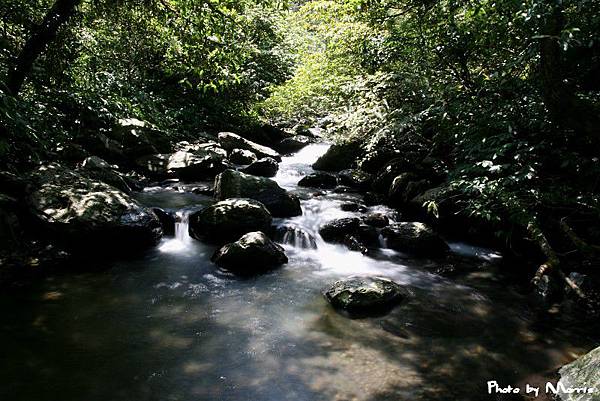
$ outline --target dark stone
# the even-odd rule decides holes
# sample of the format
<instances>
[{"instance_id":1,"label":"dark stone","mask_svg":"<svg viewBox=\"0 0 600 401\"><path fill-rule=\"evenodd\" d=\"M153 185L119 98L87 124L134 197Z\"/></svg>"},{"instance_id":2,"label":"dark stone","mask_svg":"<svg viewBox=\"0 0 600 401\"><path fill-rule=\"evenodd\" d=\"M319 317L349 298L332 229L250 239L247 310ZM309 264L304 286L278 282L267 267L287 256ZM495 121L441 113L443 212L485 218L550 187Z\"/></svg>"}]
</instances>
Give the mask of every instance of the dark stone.
<instances>
[{"instance_id":1,"label":"dark stone","mask_svg":"<svg viewBox=\"0 0 600 401\"><path fill-rule=\"evenodd\" d=\"M411 170L412 166L403 158L396 158L387 163L385 166L378 171L373 181L372 186L373 190L383 193L388 193L393 182L396 177Z\"/></svg>"},{"instance_id":2,"label":"dark stone","mask_svg":"<svg viewBox=\"0 0 600 401\"><path fill-rule=\"evenodd\" d=\"M323 239L328 242L334 242L343 243L344 239L347 235L353 235L357 233L359 229L360 224L360 220L357 218L341 218L326 223L319 228L319 233Z\"/></svg>"},{"instance_id":3,"label":"dark stone","mask_svg":"<svg viewBox=\"0 0 600 401\"><path fill-rule=\"evenodd\" d=\"M386 241L389 248L417 255L434 257L441 256L447 253L449 248L442 238L433 231L430 227L423 223L417 222L404 222L400 223L396 223L384 228L381 233Z\"/></svg>"},{"instance_id":4,"label":"dark stone","mask_svg":"<svg viewBox=\"0 0 600 401\"><path fill-rule=\"evenodd\" d=\"M175 232L175 226L177 217L176 217L175 213L167 211L161 208L156 207L152 209L156 215L160 222L163 230L164 235L174 236Z\"/></svg>"},{"instance_id":5,"label":"dark stone","mask_svg":"<svg viewBox=\"0 0 600 401\"><path fill-rule=\"evenodd\" d=\"M377 315L390 309L395 306L407 296L407 293L401 286L389 279L381 277L352 277L335 283L324 293L326 298L334 308L343 310L351 314L370 315Z\"/></svg>"},{"instance_id":6,"label":"dark stone","mask_svg":"<svg viewBox=\"0 0 600 401\"><path fill-rule=\"evenodd\" d=\"M357 169L348 169L341 171L338 175L338 180L341 185L347 186L355 189L359 191L368 191L371 187L373 179L372 175Z\"/></svg>"},{"instance_id":7,"label":"dark stone","mask_svg":"<svg viewBox=\"0 0 600 401\"><path fill-rule=\"evenodd\" d=\"M362 217L363 222L368 225L379 228L381 228L385 227L389 225L389 218L385 215L381 213L374 212L372 213L366 214L366 215Z\"/></svg>"},{"instance_id":8,"label":"dark stone","mask_svg":"<svg viewBox=\"0 0 600 401\"><path fill-rule=\"evenodd\" d=\"M337 178L331 174L326 173L322 172L316 172L308 175L302 178L298 183L299 186L304 187L312 187L316 188L327 189L334 188L337 184Z\"/></svg>"},{"instance_id":9,"label":"dark stone","mask_svg":"<svg viewBox=\"0 0 600 401\"><path fill-rule=\"evenodd\" d=\"M192 214L189 219L189 233L193 238L215 243L223 243L236 240L246 233L256 231L261 231L265 232L269 230L271 225L272 219L271 215L262 203L252 199L238 198L234 198L215 203L207 208Z\"/></svg>"},{"instance_id":10,"label":"dark stone","mask_svg":"<svg viewBox=\"0 0 600 401\"><path fill-rule=\"evenodd\" d=\"M388 194L389 202L394 205L403 205L410 199L410 195L407 190L409 183L413 181L417 178L415 174L411 173L402 173L394 178L389 188Z\"/></svg>"},{"instance_id":11,"label":"dark stone","mask_svg":"<svg viewBox=\"0 0 600 401\"><path fill-rule=\"evenodd\" d=\"M357 203L353 202L346 202L341 204L340 208L344 211L353 212L362 212L366 211L366 207Z\"/></svg>"},{"instance_id":12,"label":"dark stone","mask_svg":"<svg viewBox=\"0 0 600 401\"><path fill-rule=\"evenodd\" d=\"M232 163L240 165L249 165L257 160L257 156L252 152L248 150L239 149L235 149L230 152L229 159Z\"/></svg>"},{"instance_id":13,"label":"dark stone","mask_svg":"<svg viewBox=\"0 0 600 401\"><path fill-rule=\"evenodd\" d=\"M274 158L266 157L253 162L249 166L242 170L244 173L253 175L257 176L268 177L274 177L277 173L279 167L277 162Z\"/></svg>"},{"instance_id":14,"label":"dark stone","mask_svg":"<svg viewBox=\"0 0 600 401\"><path fill-rule=\"evenodd\" d=\"M344 238L342 243L350 250L359 252L365 255L368 253L368 248L362 243L360 239L353 235L346 235Z\"/></svg>"},{"instance_id":15,"label":"dark stone","mask_svg":"<svg viewBox=\"0 0 600 401\"><path fill-rule=\"evenodd\" d=\"M215 197L218 201L230 198L249 198L254 199L262 203L270 212L275 217L291 217L301 215L302 213L299 199L295 196L289 194L274 181L270 179L262 177L258 177L233 170L227 170L217 176L215 180Z\"/></svg>"},{"instance_id":16,"label":"dark stone","mask_svg":"<svg viewBox=\"0 0 600 401\"><path fill-rule=\"evenodd\" d=\"M340 185L342 186L336 186L333 190L334 193L350 193L355 192L357 191L353 188L346 186L344 186Z\"/></svg>"},{"instance_id":17,"label":"dark stone","mask_svg":"<svg viewBox=\"0 0 600 401\"><path fill-rule=\"evenodd\" d=\"M279 142L276 147L280 152L285 154L297 152L308 145L313 141L310 137L303 135L297 135L292 137L286 138Z\"/></svg>"},{"instance_id":18,"label":"dark stone","mask_svg":"<svg viewBox=\"0 0 600 401\"><path fill-rule=\"evenodd\" d=\"M289 261L284 252L283 248L269 239L263 232L250 232L241 237L238 241L227 244L215 252L211 259L216 264L221 267L240 275L251 275L271 270Z\"/></svg>"},{"instance_id":19,"label":"dark stone","mask_svg":"<svg viewBox=\"0 0 600 401\"><path fill-rule=\"evenodd\" d=\"M362 151L360 142L350 142L348 143L332 145L325 154L318 159L312 166L315 170L320 170L334 172L346 169L354 168L357 159Z\"/></svg>"}]
</instances>

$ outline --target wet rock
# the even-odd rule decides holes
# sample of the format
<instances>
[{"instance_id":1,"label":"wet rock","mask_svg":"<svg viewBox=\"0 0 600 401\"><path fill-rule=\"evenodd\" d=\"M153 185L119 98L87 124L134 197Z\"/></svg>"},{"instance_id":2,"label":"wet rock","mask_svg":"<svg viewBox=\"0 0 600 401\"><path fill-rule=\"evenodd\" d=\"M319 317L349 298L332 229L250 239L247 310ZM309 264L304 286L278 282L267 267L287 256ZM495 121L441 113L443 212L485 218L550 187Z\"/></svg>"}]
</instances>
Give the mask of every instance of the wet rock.
<instances>
[{"instance_id":1,"label":"wet rock","mask_svg":"<svg viewBox=\"0 0 600 401\"><path fill-rule=\"evenodd\" d=\"M353 188L359 191L367 191L370 189L373 179L372 175L364 172L358 169L348 169L341 171L338 175L338 179L340 184Z\"/></svg>"},{"instance_id":2,"label":"wet rock","mask_svg":"<svg viewBox=\"0 0 600 401\"><path fill-rule=\"evenodd\" d=\"M396 158L387 163L385 166L378 171L373 181L372 187L375 191L387 194L395 178L404 173L411 170L412 166L403 158Z\"/></svg>"},{"instance_id":3,"label":"wet rock","mask_svg":"<svg viewBox=\"0 0 600 401\"><path fill-rule=\"evenodd\" d=\"M104 160L96 156L90 156L83 161L81 167L81 173L90 178L101 181L118 189L127 193L131 193L131 188L121 174L108 163Z\"/></svg>"},{"instance_id":4,"label":"wet rock","mask_svg":"<svg viewBox=\"0 0 600 401\"><path fill-rule=\"evenodd\" d=\"M256 155L252 152L248 150L240 149L235 149L230 153L229 158L230 162L241 165L248 165L254 162L258 159Z\"/></svg>"},{"instance_id":5,"label":"wet rock","mask_svg":"<svg viewBox=\"0 0 600 401\"><path fill-rule=\"evenodd\" d=\"M560 400L565 401L592 401L600 399L600 346L571 363L562 367L559 371L560 377L559 383L564 389L575 388L587 389L580 392L574 392L570 394L563 392L560 393ZM596 389L592 393L586 392L590 389Z\"/></svg>"},{"instance_id":6,"label":"wet rock","mask_svg":"<svg viewBox=\"0 0 600 401\"><path fill-rule=\"evenodd\" d=\"M375 227L364 224L360 224L357 234L357 237L360 239L361 243L368 247L375 248L380 246L379 233Z\"/></svg>"},{"instance_id":7,"label":"wet rock","mask_svg":"<svg viewBox=\"0 0 600 401\"><path fill-rule=\"evenodd\" d=\"M295 136L283 139L282 141L278 143L276 147L280 152L285 154L297 152L298 151L310 144L313 140L309 137L305 135L295 135Z\"/></svg>"},{"instance_id":8,"label":"wet rock","mask_svg":"<svg viewBox=\"0 0 600 401\"><path fill-rule=\"evenodd\" d=\"M341 204L340 208L344 211L353 212L362 212L366 211L366 207L357 203L353 202L346 202Z\"/></svg>"},{"instance_id":9,"label":"wet rock","mask_svg":"<svg viewBox=\"0 0 600 401\"><path fill-rule=\"evenodd\" d=\"M399 285L388 278L378 277L352 277L347 279L338 281L325 291L324 295L334 308L343 310L353 314L369 315L370 314L379 314L388 310L402 301L407 295L406 291Z\"/></svg>"},{"instance_id":10,"label":"wet rock","mask_svg":"<svg viewBox=\"0 0 600 401\"><path fill-rule=\"evenodd\" d=\"M377 228L381 228L385 227L389 225L389 219L385 214L376 212L372 212L374 213L369 213L362 217L362 221L366 224Z\"/></svg>"},{"instance_id":11,"label":"wet rock","mask_svg":"<svg viewBox=\"0 0 600 401\"><path fill-rule=\"evenodd\" d=\"M417 255L434 257L443 255L448 252L449 248L442 238L433 231L430 227L423 223L417 222L403 222L401 223L396 223L384 228L381 233L389 248Z\"/></svg>"},{"instance_id":12,"label":"wet rock","mask_svg":"<svg viewBox=\"0 0 600 401\"><path fill-rule=\"evenodd\" d=\"M407 189L409 183L417 179L416 175L412 173L402 173L394 178L389 188L388 194L389 202L394 205L402 205L406 203L410 198Z\"/></svg>"},{"instance_id":13,"label":"wet rock","mask_svg":"<svg viewBox=\"0 0 600 401\"><path fill-rule=\"evenodd\" d=\"M320 170L332 172L337 172L341 170L353 168L358 157L362 150L359 142L350 142L348 143L332 145L325 154L318 159L312 166L315 170Z\"/></svg>"},{"instance_id":14,"label":"wet rock","mask_svg":"<svg viewBox=\"0 0 600 401\"><path fill-rule=\"evenodd\" d=\"M217 176L215 180L215 197L218 201L230 198L249 198L254 199L262 203L274 217L291 217L301 215L302 213L299 199L295 196L289 194L274 181L270 179L262 177L258 177L233 170L227 170Z\"/></svg>"},{"instance_id":15,"label":"wet rock","mask_svg":"<svg viewBox=\"0 0 600 401\"><path fill-rule=\"evenodd\" d=\"M275 232L275 238L277 242L288 244L301 249L317 249L316 237L306 229L292 223L278 226Z\"/></svg>"},{"instance_id":16,"label":"wet rock","mask_svg":"<svg viewBox=\"0 0 600 401\"><path fill-rule=\"evenodd\" d=\"M354 235L359 231L360 221L358 218L341 218L326 223L319 228L319 233L323 239L328 242L334 242L343 243L344 239L347 235Z\"/></svg>"},{"instance_id":17,"label":"wet rock","mask_svg":"<svg viewBox=\"0 0 600 401\"><path fill-rule=\"evenodd\" d=\"M103 251L108 248L119 250L132 250L156 244L162 235L161 225L156 215L123 192L102 182L91 179L57 164L50 164L39 168L31 174L30 179L32 183L27 189L26 202L29 212L39 225L39 229L46 234L78 251Z\"/></svg>"},{"instance_id":18,"label":"wet rock","mask_svg":"<svg viewBox=\"0 0 600 401\"><path fill-rule=\"evenodd\" d=\"M175 234L175 226L177 218L175 213L167 211L161 208L156 207L152 209L155 214L160 222L163 230L163 234L171 236Z\"/></svg>"},{"instance_id":19,"label":"wet rock","mask_svg":"<svg viewBox=\"0 0 600 401\"><path fill-rule=\"evenodd\" d=\"M252 275L270 270L288 262L288 259L284 252L283 248L269 239L263 232L250 232L241 237L238 241L227 244L215 252L211 259L217 265L240 275Z\"/></svg>"},{"instance_id":20,"label":"wet rock","mask_svg":"<svg viewBox=\"0 0 600 401\"><path fill-rule=\"evenodd\" d=\"M316 188L327 189L334 188L337 184L337 179L334 175L322 172L317 172L304 176L298 183L299 186L304 187L312 187Z\"/></svg>"},{"instance_id":21,"label":"wet rock","mask_svg":"<svg viewBox=\"0 0 600 401\"><path fill-rule=\"evenodd\" d=\"M346 235L343 240L342 243L350 250L359 252L365 255L368 254L368 249L366 245L362 243L360 239L353 235Z\"/></svg>"},{"instance_id":22,"label":"wet rock","mask_svg":"<svg viewBox=\"0 0 600 401\"><path fill-rule=\"evenodd\" d=\"M268 177L274 177L277 173L279 167L277 161L270 157L266 157L253 162L247 167L243 171L244 173L253 175L257 176Z\"/></svg>"},{"instance_id":23,"label":"wet rock","mask_svg":"<svg viewBox=\"0 0 600 401\"><path fill-rule=\"evenodd\" d=\"M169 152L165 154L158 154L146 155L135 159L135 163L136 169L145 175L153 179L160 180L167 178L169 174L167 166L168 166L171 155Z\"/></svg>"},{"instance_id":24,"label":"wet rock","mask_svg":"<svg viewBox=\"0 0 600 401\"><path fill-rule=\"evenodd\" d=\"M214 204L205 209L191 214L189 220L189 235L196 239L216 243L222 243L236 240L248 232L259 231L267 232L270 228L272 220L272 216L263 204L253 199L241 198L234 198L221 201Z\"/></svg>"},{"instance_id":25,"label":"wet rock","mask_svg":"<svg viewBox=\"0 0 600 401\"><path fill-rule=\"evenodd\" d=\"M248 150L254 153L257 157L262 158L270 157L278 161L281 161L281 157L279 153L272 149L266 146L264 146L248 140L236 134L228 132L223 132L218 134L218 140L220 145L226 150L231 152L235 149L239 149Z\"/></svg>"},{"instance_id":26,"label":"wet rock","mask_svg":"<svg viewBox=\"0 0 600 401\"><path fill-rule=\"evenodd\" d=\"M213 197L214 195L214 187L215 186L206 184L204 185L200 185L192 188L191 192L195 194L198 194Z\"/></svg>"}]
</instances>

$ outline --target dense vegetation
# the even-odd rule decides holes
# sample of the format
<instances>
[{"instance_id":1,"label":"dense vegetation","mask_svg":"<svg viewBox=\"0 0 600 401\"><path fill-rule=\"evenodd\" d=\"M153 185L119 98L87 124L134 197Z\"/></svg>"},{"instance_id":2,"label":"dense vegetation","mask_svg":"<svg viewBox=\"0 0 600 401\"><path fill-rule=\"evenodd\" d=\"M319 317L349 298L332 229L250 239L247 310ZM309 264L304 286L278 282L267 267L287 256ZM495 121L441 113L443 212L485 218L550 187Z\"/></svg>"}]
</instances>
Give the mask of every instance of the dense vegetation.
<instances>
[{"instance_id":1,"label":"dense vegetation","mask_svg":"<svg viewBox=\"0 0 600 401\"><path fill-rule=\"evenodd\" d=\"M481 224L511 246L526 238L536 243L548 259L546 266L556 267L563 255L575 256L577 265L596 258L600 241L598 192L600 131L600 2L587 0L515 0L481 1L459 0L314 0L289 4L276 1L188 0L76 0L38 1L5 0L0 7L3 17L0 74L6 78L0 94L3 136L0 146L4 168L24 168L52 153L58 145L110 127L119 118L132 117L147 120L176 139L194 138L202 131L267 123L286 129L322 125L335 141L358 143L357 163L364 170L374 174L394 158L404 158L407 164L422 164L426 159L435 173L429 184L446 186L445 196L425 200L424 206L436 220L460 215L475 225Z\"/></svg>"}]
</instances>

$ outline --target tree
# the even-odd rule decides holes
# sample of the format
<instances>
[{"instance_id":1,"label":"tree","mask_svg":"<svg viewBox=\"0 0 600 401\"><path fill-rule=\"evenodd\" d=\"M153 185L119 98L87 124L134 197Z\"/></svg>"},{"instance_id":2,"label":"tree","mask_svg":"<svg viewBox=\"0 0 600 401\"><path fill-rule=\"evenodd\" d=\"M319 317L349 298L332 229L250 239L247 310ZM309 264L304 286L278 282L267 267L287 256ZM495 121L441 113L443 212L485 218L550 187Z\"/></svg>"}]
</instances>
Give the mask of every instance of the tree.
<instances>
[{"instance_id":1,"label":"tree","mask_svg":"<svg viewBox=\"0 0 600 401\"><path fill-rule=\"evenodd\" d=\"M17 58L15 65L9 72L5 83L10 94L16 97L19 93L27 76L31 70L35 61L55 38L57 33L60 28L75 12L77 7L81 2L81 0L57 0L47 13L40 25L34 28L32 33L26 42Z\"/></svg>"}]
</instances>

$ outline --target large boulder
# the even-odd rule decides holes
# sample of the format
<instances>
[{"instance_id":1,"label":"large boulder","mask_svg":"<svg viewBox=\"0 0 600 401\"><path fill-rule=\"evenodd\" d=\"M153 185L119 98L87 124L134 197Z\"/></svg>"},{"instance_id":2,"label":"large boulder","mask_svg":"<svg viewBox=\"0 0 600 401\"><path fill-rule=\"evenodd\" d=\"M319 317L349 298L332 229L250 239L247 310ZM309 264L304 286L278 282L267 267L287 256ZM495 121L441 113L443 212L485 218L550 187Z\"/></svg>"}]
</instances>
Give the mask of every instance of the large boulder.
<instances>
[{"instance_id":1,"label":"large boulder","mask_svg":"<svg viewBox=\"0 0 600 401\"><path fill-rule=\"evenodd\" d=\"M360 220L357 218L340 218L328 222L322 225L319 229L319 233L325 242L332 242L343 243L347 235L351 236L358 233L360 225Z\"/></svg>"},{"instance_id":2,"label":"large boulder","mask_svg":"<svg viewBox=\"0 0 600 401\"><path fill-rule=\"evenodd\" d=\"M272 221L272 216L262 203L252 199L242 198L235 198L221 201L193 214L189 218L189 234L195 239L207 241L215 243L224 243L237 240L243 235L249 232L258 231L269 231Z\"/></svg>"},{"instance_id":3,"label":"large boulder","mask_svg":"<svg viewBox=\"0 0 600 401\"><path fill-rule=\"evenodd\" d=\"M183 150L174 153L169 157L169 161L167 165L167 171L185 181L189 181L200 180L213 177L228 168L229 166L226 160L226 152L219 148L204 148L191 152Z\"/></svg>"},{"instance_id":4,"label":"large boulder","mask_svg":"<svg viewBox=\"0 0 600 401\"><path fill-rule=\"evenodd\" d=\"M306 175L298 182L298 186L305 187L311 187L323 189L329 189L333 188L337 186L337 178L333 175L328 173L322 172L317 172Z\"/></svg>"},{"instance_id":5,"label":"large boulder","mask_svg":"<svg viewBox=\"0 0 600 401\"><path fill-rule=\"evenodd\" d=\"M253 162L243 170L243 172L249 174L257 176L268 177L274 177L277 173L279 166L277 161L270 157L266 157Z\"/></svg>"},{"instance_id":6,"label":"large boulder","mask_svg":"<svg viewBox=\"0 0 600 401\"><path fill-rule=\"evenodd\" d=\"M560 379L557 385L560 391L559 396L562 401L595 401L600 400L600 346L571 363L562 367L559 371ZM581 391L568 393L563 390L568 389L582 389Z\"/></svg>"},{"instance_id":7,"label":"large boulder","mask_svg":"<svg viewBox=\"0 0 600 401\"><path fill-rule=\"evenodd\" d=\"M220 145L227 151L232 151L235 149L242 149L251 151L259 158L271 157L278 161L281 161L281 157L279 153L272 149L266 146L264 146L248 140L236 134L228 132L223 132L218 134L218 140Z\"/></svg>"},{"instance_id":8,"label":"large boulder","mask_svg":"<svg viewBox=\"0 0 600 401\"><path fill-rule=\"evenodd\" d=\"M123 192L105 183L85 177L78 173L56 164L51 164L39 168L30 175L30 184L25 198L29 212L38 223L41 231L55 240L63 243L77 251L90 250L102 253L113 250L129 250L156 244L162 234L161 225L156 215Z\"/></svg>"},{"instance_id":9,"label":"large boulder","mask_svg":"<svg viewBox=\"0 0 600 401\"><path fill-rule=\"evenodd\" d=\"M110 185L127 193L131 193L131 189L127 182L116 169L104 160L96 156L87 157L82 163L81 168L82 174L92 179L98 180Z\"/></svg>"},{"instance_id":10,"label":"large boulder","mask_svg":"<svg viewBox=\"0 0 600 401\"><path fill-rule=\"evenodd\" d=\"M367 191L370 189L373 179L372 175L361 170L357 169L347 169L339 172L338 177L339 183L346 186L350 187L359 191Z\"/></svg>"},{"instance_id":11,"label":"large boulder","mask_svg":"<svg viewBox=\"0 0 600 401\"><path fill-rule=\"evenodd\" d=\"M224 200L230 198L250 198L261 202L269 211L275 217L291 217L301 215L302 213L299 199L295 196L289 194L274 181L270 179L262 177L258 177L233 170L227 170L217 176L215 180L215 199L220 200Z\"/></svg>"},{"instance_id":12,"label":"large boulder","mask_svg":"<svg viewBox=\"0 0 600 401\"><path fill-rule=\"evenodd\" d=\"M440 256L444 254L450 249L442 238L433 231L430 227L423 223L417 222L400 222L384 228L381 233L389 248L408 253L425 256Z\"/></svg>"},{"instance_id":13,"label":"large boulder","mask_svg":"<svg viewBox=\"0 0 600 401\"><path fill-rule=\"evenodd\" d=\"M284 139L276 145L277 150L285 154L290 153L296 152L300 150L310 144L313 140L309 137L305 135L295 135L295 136Z\"/></svg>"},{"instance_id":14,"label":"large boulder","mask_svg":"<svg viewBox=\"0 0 600 401\"><path fill-rule=\"evenodd\" d=\"M135 118L127 118L118 120L111 130L106 133L109 140L114 141L112 146L116 146L125 156L134 158L149 154L165 153L171 151L171 144L168 134L149 123Z\"/></svg>"},{"instance_id":15,"label":"large boulder","mask_svg":"<svg viewBox=\"0 0 600 401\"><path fill-rule=\"evenodd\" d=\"M324 295L334 308L343 310L353 314L365 314L363 315L378 314L388 310L399 303L402 299L406 297L407 292L399 285L390 279L381 277L351 277L347 279L338 281L325 291Z\"/></svg>"},{"instance_id":16,"label":"large boulder","mask_svg":"<svg viewBox=\"0 0 600 401\"><path fill-rule=\"evenodd\" d=\"M257 160L257 156L252 152L248 150L240 149L235 149L230 152L229 159L232 163L240 165L249 165Z\"/></svg>"},{"instance_id":17,"label":"large boulder","mask_svg":"<svg viewBox=\"0 0 600 401\"><path fill-rule=\"evenodd\" d=\"M237 241L225 245L215 252L211 259L217 265L240 275L250 275L267 271L289 262L282 247L271 240L262 232L258 231L245 234Z\"/></svg>"},{"instance_id":18,"label":"large boulder","mask_svg":"<svg viewBox=\"0 0 600 401\"><path fill-rule=\"evenodd\" d=\"M357 158L361 155L362 149L359 142L347 142L349 143L335 144L330 147L325 154L318 159L312 166L314 169L333 172L337 172L341 170L353 168L355 166Z\"/></svg>"}]
</instances>

